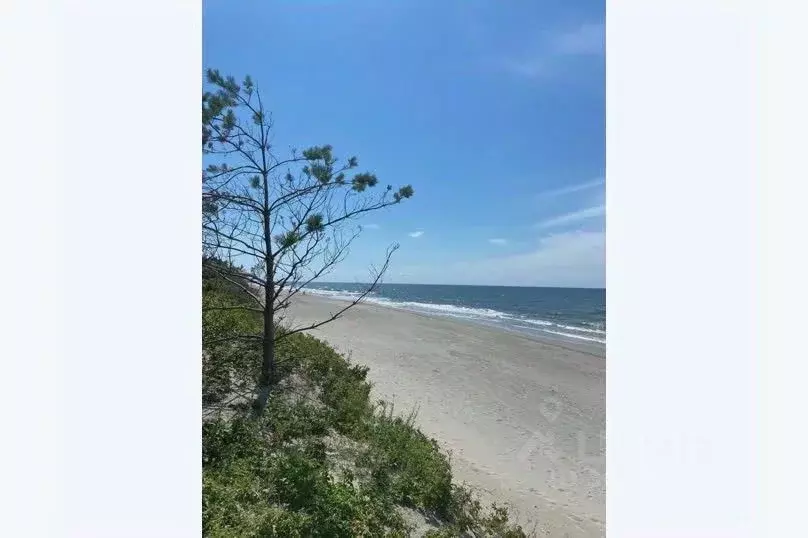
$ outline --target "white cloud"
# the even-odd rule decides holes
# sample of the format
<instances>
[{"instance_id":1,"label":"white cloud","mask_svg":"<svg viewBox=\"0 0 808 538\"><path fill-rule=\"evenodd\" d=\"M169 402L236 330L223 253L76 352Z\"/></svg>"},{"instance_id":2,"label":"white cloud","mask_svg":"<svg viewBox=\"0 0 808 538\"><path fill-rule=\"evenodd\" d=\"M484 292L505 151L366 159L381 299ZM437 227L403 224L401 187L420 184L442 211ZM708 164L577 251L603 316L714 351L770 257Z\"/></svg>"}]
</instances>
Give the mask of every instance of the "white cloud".
<instances>
[{"instance_id":1,"label":"white cloud","mask_svg":"<svg viewBox=\"0 0 808 538\"><path fill-rule=\"evenodd\" d=\"M423 231L416 231L408 234L409 236L413 238L417 238L421 237L424 233Z\"/></svg>"},{"instance_id":2,"label":"white cloud","mask_svg":"<svg viewBox=\"0 0 808 538\"><path fill-rule=\"evenodd\" d=\"M605 235L604 231L594 232L575 231L549 235L541 238L534 250L522 254L497 256L476 260L461 261L439 267L420 266L406 268L408 282L491 285L554 286L583 287L605 287ZM450 280L446 278L447 273L453 276Z\"/></svg>"},{"instance_id":3,"label":"white cloud","mask_svg":"<svg viewBox=\"0 0 808 538\"><path fill-rule=\"evenodd\" d=\"M539 196L543 198L550 197L554 197L591 189L605 184L605 178L598 178L593 180L565 187L550 190L539 193Z\"/></svg>"},{"instance_id":4,"label":"white cloud","mask_svg":"<svg viewBox=\"0 0 808 538\"><path fill-rule=\"evenodd\" d=\"M505 245L507 244L507 240L503 238L491 238L493 239L488 239L488 242L495 245Z\"/></svg>"},{"instance_id":5,"label":"white cloud","mask_svg":"<svg viewBox=\"0 0 808 538\"><path fill-rule=\"evenodd\" d=\"M566 225L597 217L601 217L605 215L605 205L600 205L598 206L590 207L554 217L541 222L537 226L540 228L548 228Z\"/></svg>"}]
</instances>

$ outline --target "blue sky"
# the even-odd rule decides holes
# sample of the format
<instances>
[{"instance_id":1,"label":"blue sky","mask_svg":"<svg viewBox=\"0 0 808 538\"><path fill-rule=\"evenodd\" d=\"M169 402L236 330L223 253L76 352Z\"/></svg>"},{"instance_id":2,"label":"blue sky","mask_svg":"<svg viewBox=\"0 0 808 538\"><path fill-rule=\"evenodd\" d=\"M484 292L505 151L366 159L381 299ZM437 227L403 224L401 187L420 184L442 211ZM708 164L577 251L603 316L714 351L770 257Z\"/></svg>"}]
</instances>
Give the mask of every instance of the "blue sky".
<instances>
[{"instance_id":1,"label":"blue sky","mask_svg":"<svg viewBox=\"0 0 808 538\"><path fill-rule=\"evenodd\" d=\"M358 155L361 168L376 173L382 184L413 184L416 196L402 204L363 219L365 230L352 247L351 253L327 281L365 281L370 263L380 262L389 243L401 243L385 282L605 287L605 109L604 2L584 0L440 1L209 1L204 2L203 63L239 79L250 73L274 115L277 148L332 144L337 156Z\"/></svg>"}]
</instances>

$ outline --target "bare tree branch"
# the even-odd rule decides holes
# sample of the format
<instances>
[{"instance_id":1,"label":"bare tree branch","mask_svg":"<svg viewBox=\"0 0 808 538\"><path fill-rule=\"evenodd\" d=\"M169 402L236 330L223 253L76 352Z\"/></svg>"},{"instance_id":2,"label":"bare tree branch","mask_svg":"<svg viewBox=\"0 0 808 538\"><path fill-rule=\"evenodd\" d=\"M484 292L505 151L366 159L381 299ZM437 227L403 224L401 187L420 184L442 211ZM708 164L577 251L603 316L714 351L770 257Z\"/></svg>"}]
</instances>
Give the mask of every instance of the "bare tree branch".
<instances>
[{"instance_id":1,"label":"bare tree branch","mask_svg":"<svg viewBox=\"0 0 808 538\"><path fill-rule=\"evenodd\" d=\"M250 298L251 305L212 305L204 307L206 312L244 311L262 314L263 328L260 334L226 336L222 342L243 340L261 343L262 360L256 398L257 409L265 407L275 369L275 342L292 334L316 328L334 320L376 288L387 269L396 246L388 250L384 263L364 292L356 300L325 320L275 334L275 326L285 322L283 312L302 289L326 275L343 260L360 231L343 233L349 222L370 212L383 209L413 195L412 187L406 186L393 193L390 185L377 196L372 195L379 180L372 173L351 173L359 165L355 156L339 163L330 146L315 146L281 159L273 153L272 143L274 124L264 105L261 94L247 77L241 86L231 77L224 77L215 70L208 70L208 90L202 97L202 150L210 164L202 173L202 199L203 209L202 240L203 254L213 261L202 265L218 278L234 286Z\"/></svg>"},{"instance_id":2,"label":"bare tree branch","mask_svg":"<svg viewBox=\"0 0 808 538\"><path fill-rule=\"evenodd\" d=\"M388 249L387 257L381 270L377 272L376 276L367 289L355 299L325 320L302 327L286 330L278 338L279 340L300 332L316 329L321 326L336 320L345 312L358 304L369 294L376 289L388 267L393 253L398 247Z\"/></svg>"}]
</instances>

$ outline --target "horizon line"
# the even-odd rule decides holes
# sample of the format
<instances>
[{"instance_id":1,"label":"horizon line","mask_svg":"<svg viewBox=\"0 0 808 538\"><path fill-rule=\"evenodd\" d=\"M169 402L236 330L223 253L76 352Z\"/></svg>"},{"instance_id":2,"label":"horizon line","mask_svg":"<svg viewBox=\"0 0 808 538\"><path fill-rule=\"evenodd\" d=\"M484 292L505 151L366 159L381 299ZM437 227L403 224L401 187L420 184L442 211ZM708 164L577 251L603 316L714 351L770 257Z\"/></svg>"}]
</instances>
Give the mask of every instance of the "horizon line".
<instances>
[{"instance_id":1,"label":"horizon line","mask_svg":"<svg viewBox=\"0 0 808 538\"><path fill-rule=\"evenodd\" d=\"M606 287L586 286L553 286L545 285L541 286L531 285L509 285L501 284L497 285L483 284L457 284L435 283L420 283L386 282L381 282L378 284L397 285L413 285L436 286L452 286L483 287L498 287L521 288L539 288L562 289L579 289L606 290ZM372 284L368 282L332 281L322 281L316 283L327 284L346 284L369 285Z\"/></svg>"}]
</instances>

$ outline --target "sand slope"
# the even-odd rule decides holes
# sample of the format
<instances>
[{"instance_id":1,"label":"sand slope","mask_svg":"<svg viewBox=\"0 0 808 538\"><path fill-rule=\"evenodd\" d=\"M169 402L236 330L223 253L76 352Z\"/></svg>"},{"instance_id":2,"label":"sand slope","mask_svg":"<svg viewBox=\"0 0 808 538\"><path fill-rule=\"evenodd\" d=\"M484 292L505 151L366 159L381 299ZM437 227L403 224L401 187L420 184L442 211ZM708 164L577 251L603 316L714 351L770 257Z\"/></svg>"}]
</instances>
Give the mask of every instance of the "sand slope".
<instances>
[{"instance_id":1,"label":"sand slope","mask_svg":"<svg viewBox=\"0 0 808 538\"><path fill-rule=\"evenodd\" d=\"M311 332L370 368L369 377L374 386L374 396L394 402L397 412L405 413L418 408L417 424L451 453L456 478L482 489L489 498L508 502L526 527L548 536L603 536L605 513L605 358L588 348L547 343L463 322L425 316L364 303L346 312L340 319ZM298 298L287 314L287 323L300 324L323 319L343 304L330 299L308 295Z\"/></svg>"}]
</instances>

